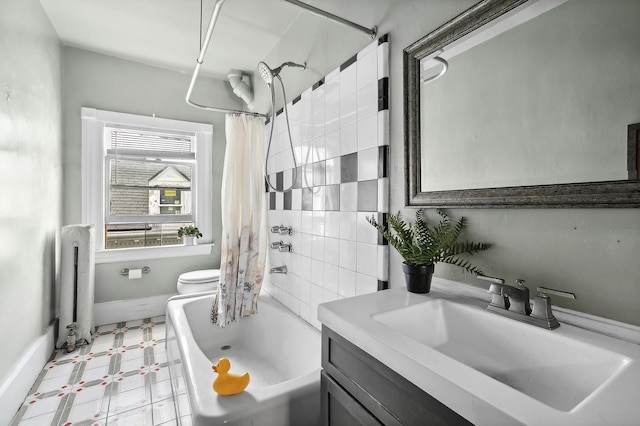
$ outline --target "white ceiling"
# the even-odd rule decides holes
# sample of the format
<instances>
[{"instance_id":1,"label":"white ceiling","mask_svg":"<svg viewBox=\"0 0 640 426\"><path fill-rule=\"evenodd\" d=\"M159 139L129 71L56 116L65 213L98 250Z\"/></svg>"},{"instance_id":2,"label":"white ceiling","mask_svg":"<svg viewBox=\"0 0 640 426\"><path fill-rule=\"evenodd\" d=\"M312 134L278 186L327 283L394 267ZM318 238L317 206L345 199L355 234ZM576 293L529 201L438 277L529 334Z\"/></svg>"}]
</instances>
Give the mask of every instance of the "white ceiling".
<instances>
[{"instance_id":1,"label":"white ceiling","mask_svg":"<svg viewBox=\"0 0 640 426\"><path fill-rule=\"evenodd\" d=\"M136 61L148 64L191 73L199 53L200 13L200 0L40 0L62 42L67 45ZM224 2L202 68L202 73L224 79L229 69L239 69L249 72L255 72L258 61L263 61L303 10L281 0L229 0ZM203 12L202 33L204 37L215 2L214 0L203 0Z\"/></svg>"}]
</instances>

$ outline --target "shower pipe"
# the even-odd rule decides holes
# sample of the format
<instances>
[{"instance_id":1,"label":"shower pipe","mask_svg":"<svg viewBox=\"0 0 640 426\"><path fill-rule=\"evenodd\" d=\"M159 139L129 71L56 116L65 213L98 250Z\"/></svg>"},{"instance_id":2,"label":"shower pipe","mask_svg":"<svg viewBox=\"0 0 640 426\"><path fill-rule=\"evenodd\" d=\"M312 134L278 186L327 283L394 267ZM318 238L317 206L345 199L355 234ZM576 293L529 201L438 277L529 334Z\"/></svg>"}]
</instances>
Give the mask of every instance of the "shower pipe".
<instances>
[{"instance_id":1,"label":"shower pipe","mask_svg":"<svg viewBox=\"0 0 640 426\"><path fill-rule=\"evenodd\" d=\"M293 171L292 182L289 188L285 189L279 189L273 186L267 173L268 169L268 165L269 155L272 144L273 132L275 125L275 114L271 114L273 119L270 128L269 140L265 157L264 176L265 180L269 187L275 191L284 193L294 188L295 185L298 178L298 165L295 154L293 144L290 127L286 97L283 81L279 74L272 75L272 78L278 79L280 83L283 95L283 101L284 105L285 121L287 130L288 138L294 165ZM266 79L261 70L261 76L267 83L271 91L271 99L272 111L275 111L275 90L273 82L269 83ZM268 68L262 61L258 66L263 65Z\"/></svg>"},{"instance_id":2,"label":"shower pipe","mask_svg":"<svg viewBox=\"0 0 640 426\"><path fill-rule=\"evenodd\" d=\"M202 65L212 34L223 4L225 0L217 0L215 4L198 58L186 96L186 103L197 108L217 112L239 114L243 114L268 118L267 114L209 106L196 103L191 100L192 93ZM375 26L370 29L350 21L297 0L282 0L306 10L312 13L326 18L366 33L373 39L377 34L377 29Z\"/></svg>"}]
</instances>

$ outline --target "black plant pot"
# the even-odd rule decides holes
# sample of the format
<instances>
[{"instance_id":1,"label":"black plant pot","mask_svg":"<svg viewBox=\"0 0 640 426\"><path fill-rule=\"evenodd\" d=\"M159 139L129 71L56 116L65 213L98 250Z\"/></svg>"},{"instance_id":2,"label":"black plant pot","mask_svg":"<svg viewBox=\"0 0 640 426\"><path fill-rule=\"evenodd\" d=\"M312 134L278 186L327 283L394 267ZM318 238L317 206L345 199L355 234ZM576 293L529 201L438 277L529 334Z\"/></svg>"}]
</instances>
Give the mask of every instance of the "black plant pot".
<instances>
[{"instance_id":1,"label":"black plant pot","mask_svg":"<svg viewBox=\"0 0 640 426\"><path fill-rule=\"evenodd\" d=\"M433 274L435 269L434 264L417 266L410 266L404 263L402 265L405 276L406 285L409 292L416 293L429 293Z\"/></svg>"}]
</instances>

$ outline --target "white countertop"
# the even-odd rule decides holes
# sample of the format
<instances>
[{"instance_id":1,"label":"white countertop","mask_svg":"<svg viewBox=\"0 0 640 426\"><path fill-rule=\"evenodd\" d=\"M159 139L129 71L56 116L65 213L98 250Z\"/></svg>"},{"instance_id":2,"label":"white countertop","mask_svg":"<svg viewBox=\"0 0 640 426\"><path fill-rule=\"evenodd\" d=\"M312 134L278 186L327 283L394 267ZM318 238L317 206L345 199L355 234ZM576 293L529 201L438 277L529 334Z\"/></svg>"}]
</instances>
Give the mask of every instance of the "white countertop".
<instances>
[{"instance_id":1,"label":"white countertop","mask_svg":"<svg viewBox=\"0 0 640 426\"><path fill-rule=\"evenodd\" d=\"M558 336L585 342L618 354L625 360L620 372L609 379L570 411L562 411L549 406L442 353L417 341L374 319L373 315L421 303L433 298L440 298L471 306L475 309L485 309L487 302L461 295L459 291L443 291L450 282L436 278L430 294L415 294L407 292L404 288L384 291L340 300L319 305L318 317L323 324L373 356L393 370L473 423L479 425L519 424L532 425L640 425L640 345L635 344L563 323L560 314L561 327L547 332ZM515 321L504 317L505 321Z\"/></svg>"}]
</instances>

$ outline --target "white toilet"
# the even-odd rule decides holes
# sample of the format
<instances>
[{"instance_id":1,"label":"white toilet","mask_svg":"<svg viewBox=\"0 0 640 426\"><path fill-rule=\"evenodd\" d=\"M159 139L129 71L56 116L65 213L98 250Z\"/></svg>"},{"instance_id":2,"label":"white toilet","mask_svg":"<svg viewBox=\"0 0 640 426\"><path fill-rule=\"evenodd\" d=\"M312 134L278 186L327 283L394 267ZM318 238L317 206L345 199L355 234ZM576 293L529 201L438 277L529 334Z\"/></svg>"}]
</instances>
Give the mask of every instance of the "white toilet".
<instances>
[{"instance_id":1,"label":"white toilet","mask_svg":"<svg viewBox=\"0 0 640 426\"><path fill-rule=\"evenodd\" d=\"M198 270L184 273L179 276L177 284L177 289L179 294L189 294L210 291L216 290L220 279L220 269L208 269L206 270Z\"/></svg>"}]
</instances>

